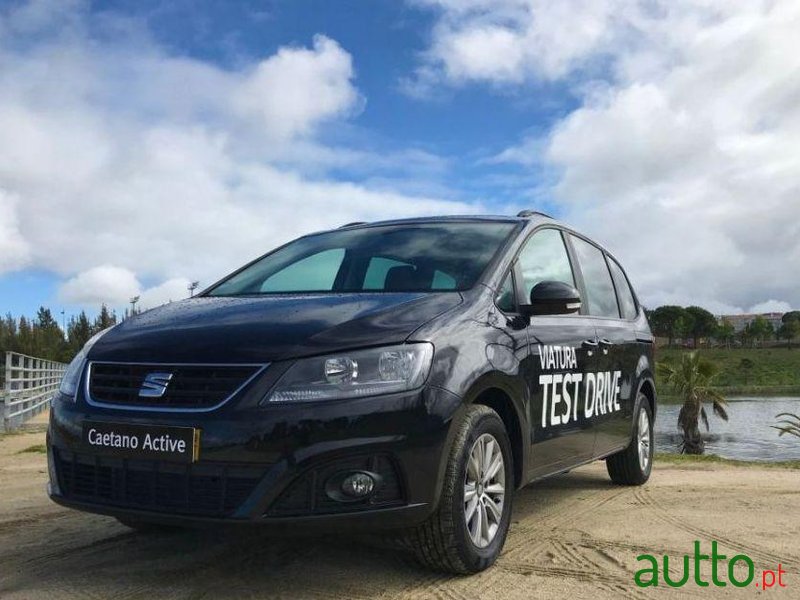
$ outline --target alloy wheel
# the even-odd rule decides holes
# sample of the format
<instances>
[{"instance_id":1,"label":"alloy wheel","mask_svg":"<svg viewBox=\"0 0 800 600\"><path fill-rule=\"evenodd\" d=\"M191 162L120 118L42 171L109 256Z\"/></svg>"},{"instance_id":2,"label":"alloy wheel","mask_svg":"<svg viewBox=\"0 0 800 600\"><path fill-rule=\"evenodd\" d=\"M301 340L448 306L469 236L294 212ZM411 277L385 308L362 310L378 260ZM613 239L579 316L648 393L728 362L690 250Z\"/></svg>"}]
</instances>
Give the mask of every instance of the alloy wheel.
<instances>
[{"instance_id":1,"label":"alloy wheel","mask_svg":"<svg viewBox=\"0 0 800 600\"><path fill-rule=\"evenodd\" d=\"M641 410L639 414L638 425L638 450L639 462L642 472L646 472L650 462L650 454L651 438L650 423L648 415L645 410Z\"/></svg>"},{"instance_id":2,"label":"alloy wheel","mask_svg":"<svg viewBox=\"0 0 800 600\"><path fill-rule=\"evenodd\" d=\"M492 541L498 532L503 514L505 490L505 467L502 449L495 437L488 433L484 433L475 442L470 452L466 471L464 489L464 511L466 527L473 544L480 548L486 548Z\"/></svg>"}]
</instances>

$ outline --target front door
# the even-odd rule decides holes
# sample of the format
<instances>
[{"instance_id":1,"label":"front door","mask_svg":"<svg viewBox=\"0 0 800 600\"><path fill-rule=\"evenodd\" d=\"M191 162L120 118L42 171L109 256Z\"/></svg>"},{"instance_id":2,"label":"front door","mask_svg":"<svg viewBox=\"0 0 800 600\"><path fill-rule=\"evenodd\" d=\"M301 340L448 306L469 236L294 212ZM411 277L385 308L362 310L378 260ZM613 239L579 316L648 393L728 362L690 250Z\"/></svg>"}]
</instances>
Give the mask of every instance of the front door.
<instances>
[{"instance_id":1,"label":"front door","mask_svg":"<svg viewBox=\"0 0 800 600\"><path fill-rule=\"evenodd\" d=\"M592 419L586 416L586 398L588 381L596 370L598 351L595 338L595 332L590 320L566 317L533 317L529 328L530 358L531 363L529 377L531 383L532 465L537 475L543 475L571 467L591 457L595 441L595 430Z\"/></svg>"},{"instance_id":2,"label":"front door","mask_svg":"<svg viewBox=\"0 0 800 600\"><path fill-rule=\"evenodd\" d=\"M585 418L583 403L585 375L593 369L596 356L596 337L592 321L576 315L533 316L528 327L528 340L530 352L522 368L530 393L530 441L532 445L530 478L543 476L572 466L591 457L595 434L591 421ZM562 234L559 230L548 228L536 231L521 249L516 265L517 270L518 294L523 298L529 298L532 288L542 281L561 281L575 286L575 279Z\"/></svg>"}]
</instances>

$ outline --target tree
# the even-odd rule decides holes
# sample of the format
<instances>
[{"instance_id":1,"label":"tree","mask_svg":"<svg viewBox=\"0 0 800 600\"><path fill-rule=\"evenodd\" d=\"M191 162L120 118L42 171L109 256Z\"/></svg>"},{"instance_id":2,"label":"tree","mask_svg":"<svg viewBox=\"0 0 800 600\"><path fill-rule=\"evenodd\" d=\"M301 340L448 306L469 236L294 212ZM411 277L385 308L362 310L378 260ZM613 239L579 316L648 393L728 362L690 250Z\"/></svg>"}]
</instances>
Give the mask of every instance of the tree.
<instances>
[{"instance_id":1,"label":"tree","mask_svg":"<svg viewBox=\"0 0 800 600\"><path fill-rule=\"evenodd\" d=\"M787 348L791 348L791 341L796 338L800 337L800 311L789 311L782 316L782 323L777 332L778 338L787 340Z\"/></svg>"},{"instance_id":2,"label":"tree","mask_svg":"<svg viewBox=\"0 0 800 600\"><path fill-rule=\"evenodd\" d=\"M655 335L668 338L668 345L671 347L675 338L681 338L688 334L691 330L693 325L693 316L682 307L670 305L666 305L656 308L652 313L650 323Z\"/></svg>"},{"instance_id":3,"label":"tree","mask_svg":"<svg viewBox=\"0 0 800 600\"><path fill-rule=\"evenodd\" d=\"M4 319L0 320L0 360L6 351L12 351L16 350L17 340L17 322L9 312Z\"/></svg>"},{"instance_id":4,"label":"tree","mask_svg":"<svg viewBox=\"0 0 800 600\"><path fill-rule=\"evenodd\" d=\"M108 328L116 324L117 320L116 315L113 311L109 311L108 307L104 303L101 307L101 311L95 320L93 331L95 333Z\"/></svg>"},{"instance_id":5,"label":"tree","mask_svg":"<svg viewBox=\"0 0 800 600\"><path fill-rule=\"evenodd\" d=\"M715 332L717 328L717 321L713 314L703 308L696 306L690 306L685 309L692 319L691 326L689 332L693 339L693 343L694 349L698 347L699 338L707 338L712 336Z\"/></svg>"},{"instance_id":6,"label":"tree","mask_svg":"<svg viewBox=\"0 0 800 600\"><path fill-rule=\"evenodd\" d=\"M728 421L727 402L721 394L712 388L713 381L718 372L716 365L708 360L701 358L698 351L683 353L679 362L665 361L658 363L657 368L662 382L673 389L684 400L678 416L678 425L683 431L682 453L691 454L704 454L705 443L699 428L699 422L702 420L708 432L709 424L705 404L710 401L714 415L724 420Z\"/></svg>"},{"instance_id":7,"label":"tree","mask_svg":"<svg viewBox=\"0 0 800 600\"><path fill-rule=\"evenodd\" d=\"M754 318L745 328L747 335L754 345L756 342L763 343L764 340L772 335L774 331L772 324L763 317L759 315Z\"/></svg>"},{"instance_id":8,"label":"tree","mask_svg":"<svg viewBox=\"0 0 800 600\"><path fill-rule=\"evenodd\" d=\"M77 317L72 317L67 327L69 352L70 358L76 355L90 338L93 334L92 325L83 310Z\"/></svg>"},{"instance_id":9,"label":"tree","mask_svg":"<svg viewBox=\"0 0 800 600\"><path fill-rule=\"evenodd\" d=\"M39 307L34 320L22 315L19 319L10 314L0 319L0 361L5 351L19 352L30 356L68 363L95 332L114 325L117 319L115 313L104 306L92 323L84 312L70 318L67 324L67 332L63 331L51 310L45 307Z\"/></svg>"},{"instance_id":10,"label":"tree","mask_svg":"<svg viewBox=\"0 0 800 600\"><path fill-rule=\"evenodd\" d=\"M16 347L18 352L29 355L34 355L36 351L33 331L29 322L23 315L19 321Z\"/></svg>"},{"instance_id":11,"label":"tree","mask_svg":"<svg viewBox=\"0 0 800 600\"><path fill-rule=\"evenodd\" d=\"M796 338L800 337L800 320L794 321L783 322L781 326L778 328L777 335L779 339L783 339L787 341L787 348L791 348L791 341Z\"/></svg>"},{"instance_id":12,"label":"tree","mask_svg":"<svg viewBox=\"0 0 800 600\"><path fill-rule=\"evenodd\" d=\"M735 328L733 324L726 320L722 320L717 326L714 335L718 342L723 343L729 349L732 341L735 339Z\"/></svg>"},{"instance_id":13,"label":"tree","mask_svg":"<svg viewBox=\"0 0 800 600\"><path fill-rule=\"evenodd\" d=\"M35 351L37 357L53 360L62 360L65 344L64 333L52 315L51 311L44 307L40 307L37 312L37 316L33 323L33 332Z\"/></svg>"},{"instance_id":14,"label":"tree","mask_svg":"<svg viewBox=\"0 0 800 600\"><path fill-rule=\"evenodd\" d=\"M800 322L800 311L790 311L785 313L782 317L782 323L786 323L792 321Z\"/></svg>"}]
</instances>

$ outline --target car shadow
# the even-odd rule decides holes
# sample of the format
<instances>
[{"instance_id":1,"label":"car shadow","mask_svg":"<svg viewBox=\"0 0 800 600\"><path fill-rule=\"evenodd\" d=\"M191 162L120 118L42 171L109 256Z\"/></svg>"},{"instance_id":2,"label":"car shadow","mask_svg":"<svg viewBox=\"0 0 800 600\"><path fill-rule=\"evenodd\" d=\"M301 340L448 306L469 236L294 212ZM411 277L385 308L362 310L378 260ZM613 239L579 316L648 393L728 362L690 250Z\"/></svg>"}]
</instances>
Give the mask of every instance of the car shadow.
<instances>
[{"instance_id":1,"label":"car shadow","mask_svg":"<svg viewBox=\"0 0 800 600\"><path fill-rule=\"evenodd\" d=\"M109 518L66 511L56 518L21 532L18 551L5 564L5 575L0 578L0 595L19 598L67 597L128 597L235 598L261 596L273 598L309 598L326 597L373 598L378 595L399 596L413 589L418 594L452 579L450 575L433 573L418 565L408 553L386 546L388 536L355 530L342 534L318 536L272 536L258 530L179 530L168 533L137 533ZM599 469L574 471L524 488L515 494L512 533L521 521L526 531L536 531L536 522L562 504L566 506L614 487Z\"/></svg>"}]
</instances>

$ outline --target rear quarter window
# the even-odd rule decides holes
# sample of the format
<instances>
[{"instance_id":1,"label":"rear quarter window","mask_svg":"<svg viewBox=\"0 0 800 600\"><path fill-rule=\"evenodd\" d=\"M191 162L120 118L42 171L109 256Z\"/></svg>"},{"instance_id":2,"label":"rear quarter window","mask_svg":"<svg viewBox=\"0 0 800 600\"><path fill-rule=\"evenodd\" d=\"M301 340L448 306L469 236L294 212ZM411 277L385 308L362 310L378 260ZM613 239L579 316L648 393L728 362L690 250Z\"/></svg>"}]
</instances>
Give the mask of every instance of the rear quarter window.
<instances>
[{"instance_id":1,"label":"rear quarter window","mask_svg":"<svg viewBox=\"0 0 800 600\"><path fill-rule=\"evenodd\" d=\"M589 314L593 316L612 317L619 318L620 316L614 285L611 276L603 251L589 242L575 236L571 236L572 241L583 276L587 296L586 300Z\"/></svg>"},{"instance_id":2,"label":"rear quarter window","mask_svg":"<svg viewBox=\"0 0 800 600\"><path fill-rule=\"evenodd\" d=\"M618 263L613 259L609 257L608 262L616 289L621 313L623 318L629 320L635 319L638 315L638 311L634 295L624 272Z\"/></svg>"}]
</instances>

